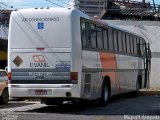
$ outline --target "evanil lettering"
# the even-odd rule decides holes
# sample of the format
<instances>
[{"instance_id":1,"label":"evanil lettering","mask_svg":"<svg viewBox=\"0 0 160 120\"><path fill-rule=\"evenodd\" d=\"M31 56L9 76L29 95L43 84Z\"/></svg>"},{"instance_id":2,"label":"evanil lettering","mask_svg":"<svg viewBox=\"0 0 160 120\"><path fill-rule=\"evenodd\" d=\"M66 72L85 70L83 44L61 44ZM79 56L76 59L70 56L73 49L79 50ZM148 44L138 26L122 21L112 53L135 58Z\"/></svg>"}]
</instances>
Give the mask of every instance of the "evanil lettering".
<instances>
[{"instance_id":1,"label":"evanil lettering","mask_svg":"<svg viewBox=\"0 0 160 120\"><path fill-rule=\"evenodd\" d=\"M47 64L49 63L43 62L32 62L31 64L30 62L30 67L33 68L38 68L51 67Z\"/></svg>"}]
</instances>

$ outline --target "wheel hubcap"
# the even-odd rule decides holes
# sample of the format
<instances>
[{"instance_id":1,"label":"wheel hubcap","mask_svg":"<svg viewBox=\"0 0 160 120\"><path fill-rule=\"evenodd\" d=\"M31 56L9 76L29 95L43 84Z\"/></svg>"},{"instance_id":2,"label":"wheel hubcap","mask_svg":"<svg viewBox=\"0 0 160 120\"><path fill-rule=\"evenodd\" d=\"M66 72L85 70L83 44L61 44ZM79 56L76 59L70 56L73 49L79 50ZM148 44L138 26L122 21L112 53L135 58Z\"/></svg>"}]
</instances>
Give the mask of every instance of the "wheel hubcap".
<instances>
[{"instance_id":1,"label":"wheel hubcap","mask_svg":"<svg viewBox=\"0 0 160 120\"><path fill-rule=\"evenodd\" d=\"M105 85L104 92L104 101L107 101L108 99L108 89Z\"/></svg>"}]
</instances>

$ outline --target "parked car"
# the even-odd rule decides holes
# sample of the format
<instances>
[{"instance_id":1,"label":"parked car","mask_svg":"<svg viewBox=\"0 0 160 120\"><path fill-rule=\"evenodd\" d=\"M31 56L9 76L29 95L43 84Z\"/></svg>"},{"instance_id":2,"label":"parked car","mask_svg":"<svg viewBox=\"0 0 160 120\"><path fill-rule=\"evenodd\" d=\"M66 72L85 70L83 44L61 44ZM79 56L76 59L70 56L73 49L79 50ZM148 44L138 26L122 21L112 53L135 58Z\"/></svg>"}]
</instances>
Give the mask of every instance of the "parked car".
<instances>
[{"instance_id":1,"label":"parked car","mask_svg":"<svg viewBox=\"0 0 160 120\"><path fill-rule=\"evenodd\" d=\"M7 74L5 70L0 70L0 104L7 104L9 100L8 86L8 79Z\"/></svg>"}]
</instances>

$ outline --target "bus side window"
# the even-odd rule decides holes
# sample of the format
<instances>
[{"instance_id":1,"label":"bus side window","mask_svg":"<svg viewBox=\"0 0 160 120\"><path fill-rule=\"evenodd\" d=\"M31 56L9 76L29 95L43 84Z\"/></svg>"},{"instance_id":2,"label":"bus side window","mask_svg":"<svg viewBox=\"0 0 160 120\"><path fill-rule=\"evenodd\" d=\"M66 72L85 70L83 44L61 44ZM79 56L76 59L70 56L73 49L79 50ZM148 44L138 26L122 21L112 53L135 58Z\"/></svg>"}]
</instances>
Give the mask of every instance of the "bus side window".
<instances>
[{"instance_id":1,"label":"bus side window","mask_svg":"<svg viewBox=\"0 0 160 120\"><path fill-rule=\"evenodd\" d=\"M134 51L134 47L133 40L133 36L130 36L130 50L132 51L130 51L133 55Z\"/></svg>"},{"instance_id":2,"label":"bus side window","mask_svg":"<svg viewBox=\"0 0 160 120\"><path fill-rule=\"evenodd\" d=\"M106 29L103 29L103 36L104 44L104 48L105 50L109 50L109 46L108 37L108 29L104 28Z\"/></svg>"},{"instance_id":3,"label":"bus side window","mask_svg":"<svg viewBox=\"0 0 160 120\"><path fill-rule=\"evenodd\" d=\"M85 20L81 20L81 37L82 41L81 39L82 43L82 48L86 48L87 47L86 38L86 33Z\"/></svg>"},{"instance_id":4,"label":"bus side window","mask_svg":"<svg viewBox=\"0 0 160 120\"><path fill-rule=\"evenodd\" d=\"M141 52L142 57L143 56L145 51L145 42L141 37L140 41L141 47L140 46Z\"/></svg>"},{"instance_id":5,"label":"bus side window","mask_svg":"<svg viewBox=\"0 0 160 120\"><path fill-rule=\"evenodd\" d=\"M122 49L122 34L119 30L118 35L118 40L119 52L120 52L124 51Z\"/></svg>"},{"instance_id":6,"label":"bus side window","mask_svg":"<svg viewBox=\"0 0 160 120\"><path fill-rule=\"evenodd\" d=\"M126 34L124 33L123 32L122 37L123 48L123 52L126 53L127 53L127 48L126 45L127 47L126 42Z\"/></svg>"},{"instance_id":7,"label":"bus side window","mask_svg":"<svg viewBox=\"0 0 160 120\"><path fill-rule=\"evenodd\" d=\"M138 56L141 56L141 52L140 43L140 39L139 38L135 39L137 40L137 52Z\"/></svg>"},{"instance_id":8,"label":"bus side window","mask_svg":"<svg viewBox=\"0 0 160 120\"><path fill-rule=\"evenodd\" d=\"M128 34L126 36L126 41L127 45L126 43L127 47L126 45L127 49L127 53L130 53L130 39L128 38L130 38Z\"/></svg>"},{"instance_id":9,"label":"bus side window","mask_svg":"<svg viewBox=\"0 0 160 120\"><path fill-rule=\"evenodd\" d=\"M98 49L101 49L102 51L103 47L103 37L102 28L98 27L96 28L97 30L96 29L97 33L97 37Z\"/></svg>"},{"instance_id":10,"label":"bus side window","mask_svg":"<svg viewBox=\"0 0 160 120\"><path fill-rule=\"evenodd\" d=\"M96 32L97 34L96 29L96 25L95 24L91 24L91 38L92 48L97 48L97 35Z\"/></svg>"},{"instance_id":11,"label":"bus side window","mask_svg":"<svg viewBox=\"0 0 160 120\"><path fill-rule=\"evenodd\" d=\"M143 40L143 56L146 52L146 42L143 38L142 42Z\"/></svg>"},{"instance_id":12,"label":"bus side window","mask_svg":"<svg viewBox=\"0 0 160 120\"><path fill-rule=\"evenodd\" d=\"M118 32L114 30L112 31L113 33L113 39L114 45L114 49L117 53L118 49Z\"/></svg>"},{"instance_id":13,"label":"bus side window","mask_svg":"<svg viewBox=\"0 0 160 120\"><path fill-rule=\"evenodd\" d=\"M137 41L135 35L133 39L134 49L134 54L137 54Z\"/></svg>"},{"instance_id":14,"label":"bus side window","mask_svg":"<svg viewBox=\"0 0 160 120\"><path fill-rule=\"evenodd\" d=\"M85 23L86 29L86 46L87 48L91 48L91 26L89 22L87 22Z\"/></svg>"},{"instance_id":15,"label":"bus side window","mask_svg":"<svg viewBox=\"0 0 160 120\"><path fill-rule=\"evenodd\" d=\"M109 41L108 39L109 43L109 51L113 51L114 49L113 43L112 30L110 27L108 30L108 35Z\"/></svg>"}]
</instances>

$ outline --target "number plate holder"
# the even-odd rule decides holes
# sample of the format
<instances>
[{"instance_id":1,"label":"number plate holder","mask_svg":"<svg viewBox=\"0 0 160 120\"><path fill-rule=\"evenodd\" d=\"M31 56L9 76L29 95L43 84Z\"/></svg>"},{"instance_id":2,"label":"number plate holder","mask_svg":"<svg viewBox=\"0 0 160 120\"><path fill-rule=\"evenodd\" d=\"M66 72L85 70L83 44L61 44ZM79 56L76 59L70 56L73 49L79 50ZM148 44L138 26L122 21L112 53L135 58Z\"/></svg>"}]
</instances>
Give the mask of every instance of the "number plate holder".
<instances>
[{"instance_id":1,"label":"number plate holder","mask_svg":"<svg viewBox=\"0 0 160 120\"><path fill-rule=\"evenodd\" d=\"M47 90L35 90L35 95L47 95Z\"/></svg>"}]
</instances>

